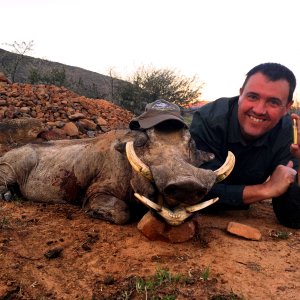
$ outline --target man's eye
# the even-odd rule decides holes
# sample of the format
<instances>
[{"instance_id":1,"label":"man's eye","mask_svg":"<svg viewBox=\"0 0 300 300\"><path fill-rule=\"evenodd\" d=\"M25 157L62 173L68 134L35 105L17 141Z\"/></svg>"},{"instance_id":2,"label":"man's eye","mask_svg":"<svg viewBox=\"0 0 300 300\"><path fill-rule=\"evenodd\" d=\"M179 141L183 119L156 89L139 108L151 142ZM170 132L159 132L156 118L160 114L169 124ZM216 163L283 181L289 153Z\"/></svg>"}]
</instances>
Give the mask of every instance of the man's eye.
<instances>
[{"instance_id":1,"label":"man's eye","mask_svg":"<svg viewBox=\"0 0 300 300\"><path fill-rule=\"evenodd\" d=\"M282 104L279 100L275 99L271 99L267 101L267 102L269 106L277 108L277 107L281 107L282 105Z\"/></svg>"},{"instance_id":2,"label":"man's eye","mask_svg":"<svg viewBox=\"0 0 300 300\"><path fill-rule=\"evenodd\" d=\"M258 99L257 95L251 94L250 94L247 96L249 100L253 101Z\"/></svg>"}]
</instances>

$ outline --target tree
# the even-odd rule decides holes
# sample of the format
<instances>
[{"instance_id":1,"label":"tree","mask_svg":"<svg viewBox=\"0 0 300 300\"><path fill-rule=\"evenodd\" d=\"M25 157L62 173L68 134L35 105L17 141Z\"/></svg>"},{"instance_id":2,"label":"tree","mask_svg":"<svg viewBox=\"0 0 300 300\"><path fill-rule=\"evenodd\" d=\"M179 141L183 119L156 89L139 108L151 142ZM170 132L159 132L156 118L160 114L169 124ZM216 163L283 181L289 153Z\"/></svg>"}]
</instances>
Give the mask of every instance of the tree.
<instances>
[{"instance_id":1,"label":"tree","mask_svg":"<svg viewBox=\"0 0 300 300\"><path fill-rule=\"evenodd\" d=\"M4 68L8 76L10 76L12 82L15 82L16 72L17 74L18 67L23 63L25 55L32 51L33 47L33 40L32 40L28 42L24 42L18 43L20 42L15 41L11 44L5 44L8 46L13 50L10 51L16 54L17 54L13 60L9 60L5 61L4 58L1 62L2 67Z\"/></svg>"},{"instance_id":2,"label":"tree","mask_svg":"<svg viewBox=\"0 0 300 300\"><path fill-rule=\"evenodd\" d=\"M188 78L177 73L173 70L167 69L157 69L140 67L128 81L121 84L118 90L118 94L121 99L121 105L137 114L143 112L145 105L158 99L162 98L183 107L186 104L196 100L201 94L201 90L204 83L200 83L196 76Z\"/></svg>"},{"instance_id":3,"label":"tree","mask_svg":"<svg viewBox=\"0 0 300 300\"><path fill-rule=\"evenodd\" d=\"M115 84L116 78L118 78L119 77L113 67L110 67L108 70L108 74L110 81L110 89L111 99L112 103L115 103Z\"/></svg>"},{"instance_id":4,"label":"tree","mask_svg":"<svg viewBox=\"0 0 300 300\"><path fill-rule=\"evenodd\" d=\"M31 68L29 71L28 79L30 83L31 84L35 84L39 83L39 82L41 79L41 75L37 68Z\"/></svg>"},{"instance_id":5,"label":"tree","mask_svg":"<svg viewBox=\"0 0 300 300\"><path fill-rule=\"evenodd\" d=\"M57 68L53 68L50 73L42 77L42 82L44 82L47 84L51 84L59 86L63 86L66 82L66 78L65 69L63 66L61 69Z\"/></svg>"}]
</instances>

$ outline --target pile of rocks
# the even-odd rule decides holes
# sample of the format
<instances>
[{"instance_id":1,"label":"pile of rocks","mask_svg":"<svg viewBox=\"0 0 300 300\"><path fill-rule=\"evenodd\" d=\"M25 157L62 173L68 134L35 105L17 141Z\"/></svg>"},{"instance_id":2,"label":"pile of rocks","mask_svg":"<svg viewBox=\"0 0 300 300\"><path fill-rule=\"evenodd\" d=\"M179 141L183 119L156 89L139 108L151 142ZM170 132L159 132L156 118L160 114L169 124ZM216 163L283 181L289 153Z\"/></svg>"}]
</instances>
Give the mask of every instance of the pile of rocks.
<instances>
[{"instance_id":1,"label":"pile of rocks","mask_svg":"<svg viewBox=\"0 0 300 300\"><path fill-rule=\"evenodd\" d=\"M71 91L63 87L59 87L52 85L11 84L4 75L0 73L0 123L13 119L35 119L40 121L44 126L42 137L47 140L53 139L74 138L92 137L109 130L115 129L128 128L128 124L133 116L133 114L108 101L99 99L91 99L78 95Z\"/></svg>"}]
</instances>

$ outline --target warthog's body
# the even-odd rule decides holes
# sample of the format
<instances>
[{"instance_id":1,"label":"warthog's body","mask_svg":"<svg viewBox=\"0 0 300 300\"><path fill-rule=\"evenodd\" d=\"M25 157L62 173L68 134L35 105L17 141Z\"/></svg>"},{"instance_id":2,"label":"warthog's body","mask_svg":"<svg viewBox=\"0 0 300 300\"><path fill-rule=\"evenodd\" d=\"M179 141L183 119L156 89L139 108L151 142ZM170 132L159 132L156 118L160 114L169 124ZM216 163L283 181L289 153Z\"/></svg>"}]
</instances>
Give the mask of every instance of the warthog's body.
<instances>
[{"instance_id":1,"label":"warthog's body","mask_svg":"<svg viewBox=\"0 0 300 300\"><path fill-rule=\"evenodd\" d=\"M200 202L203 197L210 189L216 180L216 176L213 171L200 169L196 167L200 165L201 161L210 159L211 155L199 152L190 138L188 129L184 128L173 131L158 131L152 128L145 133L134 131L112 131L93 139L57 141L48 142L40 144L29 144L8 152L0 158L0 193L4 193L13 185L18 185L21 195L32 201L61 203L65 202L83 204L86 209L92 216L120 224L127 222L130 216L128 205L134 198L133 191L143 195L156 202L162 202L168 208L187 206ZM126 156L125 145L129 141L134 141L134 147L137 155L150 169L153 175L153 181L149 180L133 170Z\"/></svg>"}]
</instances>

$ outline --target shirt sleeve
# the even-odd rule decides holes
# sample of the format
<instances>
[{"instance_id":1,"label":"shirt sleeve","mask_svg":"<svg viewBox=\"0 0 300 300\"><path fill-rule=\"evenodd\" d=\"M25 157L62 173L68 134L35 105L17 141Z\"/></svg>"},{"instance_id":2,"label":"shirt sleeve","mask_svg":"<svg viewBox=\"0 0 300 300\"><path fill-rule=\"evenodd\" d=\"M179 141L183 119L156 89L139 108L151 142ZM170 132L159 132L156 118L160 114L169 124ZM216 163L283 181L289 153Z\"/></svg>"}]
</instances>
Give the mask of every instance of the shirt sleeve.
<instances>
[{"instance_id":1,"label":"shirt sleeve","mask_svg":"<svg viewBox=\"0 0 300 300\"><path fill-rule=\"evenodd\" d=\"M221 123L216 118L212 119L211 110L213 109L208 109L204 108L194 113L192 123L190 127L190 133L196 144L197 149L210 152L215 155L215 159L206 165L213 169L219 167L224 159L222 156L222 147L219 146L225 142L223 141L225 134L224 129L225 125Z\"/></svg>"},{"instance_id":2,"label":"shirt sleeve","mask_svg":"<svg viewBox=\"0 0 300 300\"><path fill-rule=\"evenodd\" d=\"M244 205L243 200L243 191L245 187L244 185L231 185L219 183L215 184L208 194L207 197L209 199L217 197L219 197L219 199L218 203L223 204L225 204L233 206L239 206Z\"/></svg>"}]
</instances>

